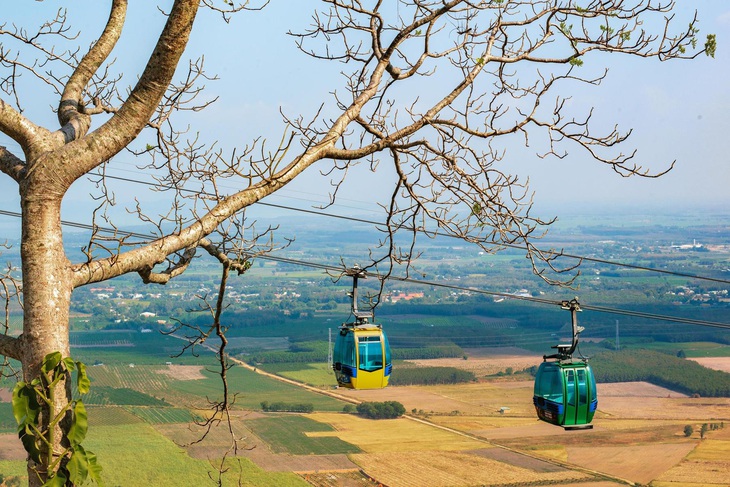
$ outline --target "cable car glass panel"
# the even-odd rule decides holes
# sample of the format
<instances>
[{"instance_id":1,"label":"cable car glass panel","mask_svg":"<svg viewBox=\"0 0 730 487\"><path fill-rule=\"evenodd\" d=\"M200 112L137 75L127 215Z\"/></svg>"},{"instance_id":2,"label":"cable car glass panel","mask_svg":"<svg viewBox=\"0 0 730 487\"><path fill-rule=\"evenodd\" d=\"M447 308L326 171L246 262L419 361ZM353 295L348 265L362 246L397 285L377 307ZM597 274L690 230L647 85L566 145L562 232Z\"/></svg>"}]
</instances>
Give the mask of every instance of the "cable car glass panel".
<instances>
[{"instance_id":1,"label":"cable car glass panel","mask_svg":"<svg viewBox=\"0 0 730 487\"><path fill-rule=\"evenodd\" d=\"M345 347L343 357L343 362L349 365L354 367L356 363L356 359L355 344L352 334L348 334L345 341Z\"/></svg>"},{"instance_id":2,"label":"cable car glass panel","mask_svg":"<svg viewBox=\"0 0 730 487\"><path fill-rule=\"evenodd\" d=\"M541 367L538 376L537 387L534 395L536 395L552 401L563 404L563 389L562 372L560 368L552 364L548 363Z\"/></svg>"},{"instance_id":3,"label":"cable car glass panel","mask_svg":"<svg viewBox=\"0 0 730 487\"><path fill-rule=\"evenodd\" d=\"M585 369L579 369L575 372L577 372L578 379L579 401L579 406L584 407L587 403L587 389L586 376Z\"/></svg>"},{"instance_id":4,"label":"cable car glass panel","mask_svg":"<svg viewBox=\"0 0 730 487\"><path fill-rule=\"evenodd\" d=\"M573 405L575 404L575 375L573 369L567 369L566 372L567 375L566 382L567 403Z\"/></svg>"},{"instance_id":5,"label":"cable car glass panel","mask_svg":"<svg viewBox=\"0 0 730 487\"><path fill-rule=\"evenodd\" d=\"M588 421L591 421L595 412L597 409L598 400L597 402L597 390L596 381L592 370L590 366L586 366L587 374L588 389L589 399L589 412Z\"/></svg>"},{"instance_id":6,"label":"cable car glass panel","mask_svg":"<svg viewBox=\"0 0 730 487\"><path fill-rule=\"evenodd\" d=\"M392 366L391 355L391 351L387 337L385 333L381 331L381 334L385 351L385 367L386 365L385 375L390 375Z\"/></svg>"},{"instance_id":7,"label":"cable car glass panel","mask_svg":"<svg viewBox=\"0 0 730 487\"><path fill-rule=\"evenodd\" d=\"M354 336L351 332L345 332L345 334L338 334L334 349L334 361L354 368L356 364Z\"/></svg>"},{"instance_id":8,"label":"cable car glass panel","mask_svg":"<svg viewBox=\"0 0 730 487\"><path fill-rule=\"evenodd\" d=\"M576 371L578 383L578 405L576 411L576 424L585 424L587 421L588 410L586 374L584 369L577 369Z\"/></svg>"},{"instance_id":9,"label":"cable car glass panel","mask_svg":"<svg viewBox=\"0 0 730 487\"><path fill-rule=\"evenodd\" d=\"M359 354L359 369L366 371L374 371L383 368L383 347L379 336L365 336L359 338L358 350Z\"/></svg>"},{"instance_id":10,"label":"cable car glass panel","mask_svg":"<svg viewBox=\"0 0 730 487\"><path fill-rule=\"evenodd\" d=\"M566 396L565 405L565 416L563 422L564 425L572 425L576 424L576 415L577 411L576 396L576 388L575 373L574 369L565 369L565 377L566 381L565 386L566 387L565 392Z\"/></svg>"}]
</instances>

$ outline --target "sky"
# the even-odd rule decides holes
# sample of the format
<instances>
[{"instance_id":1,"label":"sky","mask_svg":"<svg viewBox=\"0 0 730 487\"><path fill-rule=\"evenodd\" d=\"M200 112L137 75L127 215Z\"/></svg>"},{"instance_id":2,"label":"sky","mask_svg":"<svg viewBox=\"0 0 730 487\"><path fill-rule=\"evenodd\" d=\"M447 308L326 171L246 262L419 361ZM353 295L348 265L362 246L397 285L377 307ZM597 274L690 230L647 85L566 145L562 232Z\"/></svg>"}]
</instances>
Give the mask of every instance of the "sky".
<instances>
[{"instance_id":1,"label":"sky","mask_svg":"<svg viewBox=\"0 0 730 487\"><path fill-rule=\"evenodd\" d=\"M598 87L576 87L574 92L566 93L577 106L595 107L594 119L600 124L634 130L625 150L637 148L639 164L658 172L676 160L676 169L659 179L624 178L580 153L572 153L563 160L536 158L533 152L516 147L507 153L508 171L530 179L530 187L535 193L535 208L549 216L585 211L617 213L631 211L682 212L689 208L712 208L721 211L730 203L730 96L730 2L716 0L680 1L676 11L678 18L687 20L695 8L698 12L702 39L706 33L716 33L718 48L715 60L702 55L696 60L662 63L612 55L603 56L584 69L609 68L608 78ZM209 83L209 92L220 97L213 107L203 112L193 129L215 134L222 148L240 147L261 135L278 142L282 130L280 110L290 115L314 113L322 102L332 103L331 91L343 89L344 80L338 73L343 66L310 59L296 49L293 38L285 33L307 28L313 11L321 2L274 0L262 11L238 15L228 25L208 13L199 17L187 54L194 56L204 54L207 68L221 79ZM108 3L88 0L73 2L4 2L2 22L37 23L42 16L67 4L73 29L80 29L81 44L92 42L107 14ZM162 21L152 2L130 2L128 27L117 50L115 66L129 76L143 67ZM378 176L363 171L351 180L332 213L372 214L374 200L388 194ZM308 208L328 200L329 186L314 167L268 202ZM49 108L58 102L44 86L31 87L32 95L25 112L33 121L54 130L58 127L54 113ZM65 199L65 218L79 221L87 215L89 187L80 182ZM5 196L0 209L19 211L16 184L0 174L0 190ZM121 177L138 176L132 156L119 156L110 170ZM153 204L160 196L135 187L119 197L138 193ZM15 146L4 136L0 135L0 145Z\"/></svg>"}]
</instances>

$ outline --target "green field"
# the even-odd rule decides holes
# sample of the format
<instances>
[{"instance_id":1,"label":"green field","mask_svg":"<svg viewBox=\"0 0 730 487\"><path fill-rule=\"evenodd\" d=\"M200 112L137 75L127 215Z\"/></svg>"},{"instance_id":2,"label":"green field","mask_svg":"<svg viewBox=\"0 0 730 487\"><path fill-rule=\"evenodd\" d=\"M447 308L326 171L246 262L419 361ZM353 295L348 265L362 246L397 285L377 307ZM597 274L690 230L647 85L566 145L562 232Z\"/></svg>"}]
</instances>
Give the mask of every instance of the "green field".
<instances>
[{"instance_id":1,"label":"green field","mask_svg":"<svg viewBox=\"0 0 730 487\"><path fill-rule=\"evenodd\" d=\"M675 355L681 350L685 353L686 357L690 358L699 357L730 357L730 345L726 345L712 342L679 342L675 343L659 342L653 342L651 343L641 344L641 348L645 348Z\"/></svg>"},{"instance_id":2,"label":"green field","mask_svg":"<svg viewBox=\"0 0 730 487\"><path fill-rule=\"evenodd\" d=\"M0 433L13 433L17 432L17 424L13 415L11 403L0 403Z\"/></svg>"},{"instance_id":3,"label":"green field","mask_svg":"<svg viewBox=\"0 0 730 487\"><path fill-rule=\"evenodd\" d=\"M98 407L90 405L87 409L90 427L94 428L98 426L116 426L142 423L143 419L122 407L116 406L104 406Z\"/></svg>"},{"instance_id":4,"label":"green field","mask_svg":"<svg viewBox=\"0 0 730 487\"><path fill-rule=\"evenodd\" d=\"M281 363L279 364L267 364L260 366L263 370L280 375L287 378L308 384L317 387L335 387L337 383L330 363Z\"/></svg>"},{"instance_id":5,"label":"green field","mask_svg":"<svg viewBox=\"0 0 730 487\"><path fill-rule=\"evenodd\" d=\"M184 341L174 337L163 335L158 332L142 333L135 331L88 331L86 332L72 332L70 336L72 356L77 360L83 361L88 365L103 363L109 365L162 365L169 361L175 364L203 364L210 363L213 358L213 353L206 349L196 348L197 357L189 354L179 357L175 357L181 352Z\"/></svg>"},{"instance_id":6,"label":"green field","mask_svg":"<svg viewBox=\"0 0 730 487\"><path fill-rule=\"evenodd\" d=\"M140 424L113 426L101 426L90 428L88 437L84 444L87 449L94 452L103 468L102 477L106 486L137 486L146 485L158 487L175 487L191 485L212 485L208 473L216 474L207 460L190 458L183 449L148 425L140 422ZM258 487L269 487L273 485L285 487L305 486L309 485L293 473L265 472L244 457L227 462L228 471L224 476L223 486L239 486L239 473L245 486ZM25 461L0 461L0 472L9 475L25 476Z\"/></svg>"},{"instance_id":7,"label":"green field","mask_svg":"<svg viewBox=\"0 0 730 487\"><path fill-rule=\"evenodd\" d=\"M73 356L89 364L88 373L92 383L91 392L85 397L91 428L85 446L96 453L105 469L106 485L188 485L209 483L210 461L191 457L175 443L184 444L171 431L186 430L212 402L220 400L222 388L211 353L205 352L199 357L169 358L184 343L178 339L157 334L129 331L77 333L73 337ZM533 313L509 301L500 304L494 313L492 303L459 305L458 312L469 313L450 315L445 307L422 308L415 312L379 313L378 317L394 343L406 352L422 351L435 344L454 343L461 347L510 345L547 351L568 317L562 311ZM246 425L275 453L294 455L352 454L361 452L358 446L328 434L332 428L305 415L266 413L266 418L246 419ZM269 350L306 350L317 339L316 351L326 356L327 328L335 328L341 321L332 313L285 321L280 324L254 323L241 327L232 335L230 346L243 356ZM315 411L341 413L344 402L270 379L241 366L234 366L228 372L228 382L236 415L248 415L243 410L260 411L262 403L311 404ZM672 355L681 350L689 357L730 357L730 346L710 342L711 338L698 337L693 341L670 343L630 335L631 327L622 328L622 345L646 348ZM324 388L336 387L330 363L264 363L259 368L297 381ZM295 486L306 485L297 475L264 472L245 458L233 464L222 485L238 485L238 472L242 472L245 486ZM610 338L614 330L613 320L605 323L590 322L596 316L585 312L580 321L591 331L599 329ZM0 404L0 432L14 433L16 428L9 404ZM24 462L0 462L0 472L16 475L25 475ZM581 350L592 356L598 354L604 345L585 342ZM399 361L395 368L393 380L407 369ZM652 333L667 330L665 325L651 325ZM726 310L710 310L720 319ZM423 370L427 376L436 376L435 370Z\"/></svg>"},{"instance_id":8,"label":"green field","mask_svg":"<svg viewBox=\"0 0 730 487\"><path fill-rule=\"evenodd\" d=\"M359 448L334 436L312 437L306 435L307 432L319 432L336 431L330 425L324 424L299 415L277 415L248 421L247 426L253 430L255 434L268 443L274 452L281 453L287 453L295 455L305 455L314 454L319 455L343 453L357 453L362 452Z\"/></svg>"},{"instance_id":9,"label":"green field","mask_svg":"<svg viewBox=\"0 0 730 487\"><path fill-rule=\"evenodd\" d=\"M189 409L173 408L136 407L126 407L125 409L146 422L150 424L190 423L201 419L199 415L192 413Z\"/></svg>"},{"instance_id":10,"label":"green field","mask_svg":"<svg viewBox=\"0 0 730 487\"><path fill-rule=\"evenodd\" d=\"M146 406L168 406L166 402L134 389L123 387L117 388L106 386L100 386L96 385L83 399L84 403L91 405L123 405Z\"/></svg>"},{"instance_id":11,"label":"green field","mask_svg":"<svg viewBox=\"0 0 730 487\"><path fill-rule=\"evenodd\" d=\"M219 376L213 372L202 369L203 379L189 380L177 380L159 372L166 366L140 366L104 365L87 369L92 383L89 404L114 404L113 401L100 401L96 399L98 395L115 396L110 390L125 388L137 391L134 397L126 398L121 394L116 404L125 405L160 406L167 404L191 408L208 407L208 400L215 400L220 396L222 388ZM242 367L235 366L228 371L228 381L231 394L236 396L235 404L237 408L252 409L260 409L260 401L281 402L311 403L317 411L340 411L344 403L334 399L307 391L298 387L276 381L262 376ZM97 396L95 390L101 391Z\"/></svg>"}]
</instances>

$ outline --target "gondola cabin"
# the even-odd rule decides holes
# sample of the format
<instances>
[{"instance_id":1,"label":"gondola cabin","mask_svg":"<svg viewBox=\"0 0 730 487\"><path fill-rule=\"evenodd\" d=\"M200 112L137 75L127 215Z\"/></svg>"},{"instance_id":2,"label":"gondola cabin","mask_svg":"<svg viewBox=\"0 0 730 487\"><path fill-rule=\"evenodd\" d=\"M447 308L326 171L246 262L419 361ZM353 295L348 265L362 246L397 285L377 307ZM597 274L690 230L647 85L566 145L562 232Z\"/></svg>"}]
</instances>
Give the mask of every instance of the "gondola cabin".
<instances>
[{"instance_id":1,"label":"gondola cabin","mask_svg":"<svg viewBox=\"0 0 730 487\"><path fill-rule=\"evenodd\" d=\"M333 368L339 386L354 389L374 389L386 387L392 370L391 353L387 338L380 325L365 323L348 323L341 326L335 342L333 354Z\"/></svg>"},{"instance_id":2,"label":"gondola cabin","mask_svg":"<svg viewBox=\"0 0 730 487\"><path fill-rule=\"evenodd\" d=\"M590 366L584 361L571 361L564 362L559 361L551 362L543 362L538 369L535 380L533 402L539 419L569 429L592 428L591 422L597 407L596 382Z\"/></svg>"},{"instance_id":3,"label":"gondola cabin","mask_svg":"<svg viewBox=\"0 0 730 487\"><path fill-rule=\"evenodd\" d=\"M574 359L572 355L577 349L580 334L584 328L577 325L577 312L581 310L577 299L561 302L562 309L571 310L572 336L572 343L553 346L557 353L543 356L543 361L536 374L534 388L533 402L539 419L569 429L592 428L591 422L597 408L597 395L595 378L586 358Z\"/></svg>"}]
</instances>

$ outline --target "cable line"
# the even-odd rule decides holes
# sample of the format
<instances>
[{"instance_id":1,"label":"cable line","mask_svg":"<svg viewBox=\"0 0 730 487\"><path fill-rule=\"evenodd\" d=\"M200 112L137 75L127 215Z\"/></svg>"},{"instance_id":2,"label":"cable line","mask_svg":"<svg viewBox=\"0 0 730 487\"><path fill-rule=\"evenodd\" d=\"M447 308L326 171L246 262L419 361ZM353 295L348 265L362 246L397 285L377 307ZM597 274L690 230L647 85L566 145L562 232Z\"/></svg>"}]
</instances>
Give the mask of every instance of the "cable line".
<instances>
[{"instance_id":1,"label":"cable line","mask_svg":"<svg viewBox=\"0 0 730 487\"><path fill-rule=\"evenodd\" d=\"M673 271L651 267L628 264L599 258L583 256L549 250L545 251L536 249L549 257L564 257L589 262L663 274L726 284L730 284L730 280ZM283 205L259 201L253 204L267 207L344 220L378 226L384 226L383 222L354 217L346 216L328 212L299 208ZM180 191L199 195L212 196L212 194L199 191L148 182L135 179L109 175L103 175L99 173L93 173L94 175L111 179L165 189L176 189ZM526 247L516 244L502 243L494 245L521 250L527 250ZM437 236L452 238L459 238L442 232L437 231L432 233ZM413 227L404 226L403 229L407 231L414 231Z\"/></svg>"},{"instance_id":2,"label":"cable line","mask_svg":"<svg viewBox=\"0 0 730 487\"><path fill-rule=\"evenodd\" d=\"M561 300L551 300L547 299L486 290L470 287L466 287L434 281L430 281L390 275L385 277L366 271L365 275L379 279L392 280L415 284L469 292L496 297L525 301L554 306L559 306L564 302ZM711 321L662 315L631 310L626 310L606 307L581 304L582 309L599 312L693 325L710 327L730 330L730 324ZM344 267L304 261L269 254L263 255L256 255L248 254L253 258L257 258L306 267L314 268L334 273L342 273ZM116 229L109 229L101 227L95 227L100 231L132 235L146 239L155 239L155 236L129 232L121 232ZM62 221L62 224L84 229L93 230L94 226L75 222ZM20 213L0 210L0 214L8 216L21 217Z\"/></svg>"},{"instance_id":3,"label":"cable line","mask_svg":"<svg viewBox=\"0 0 730 487\"><path fill-rule=\"evenodd\" d=\"M421 280L396 276L389 276L385 279L410 283L471 292L496 297L519 300L554 306L562 305L562 300L551 300L547 299L486 290L443 283L441 282ZM581 304L582 309L606 313L645 318L664 321L725 329L730 329L730 324L711 321L677 317L644 312ZM342 267L314 263L287 258L261 254L258 258L308 267L314 267L331 271L342 272ZM379 278L378 274L365 273L369 276Z\"/></svg>"},{"instance_id":4,"label":"cable line","mask_svg":"<svg viewBox=\"0 0 730 487\"><path fill-rule=\"evenodd\" d=\"M551 300L547 299L486 290L470 287L466 287L434 281L428 281L396 276L389 276L385 279L415 284L431 286L455 290L466 291L491 296L525 301L554 306L562 305L562 300ZM668 316L643 312L580 304L583 309L606 313L645 318L687 324L725 329L730 329L730 324L710 321ZM343 267L315 263L270 255L259 255L258 258L307 267L311 267L334 272L341 272ZM377 274L365 273L371 277L380 278Z\"/></svg>"}]
</instances>

